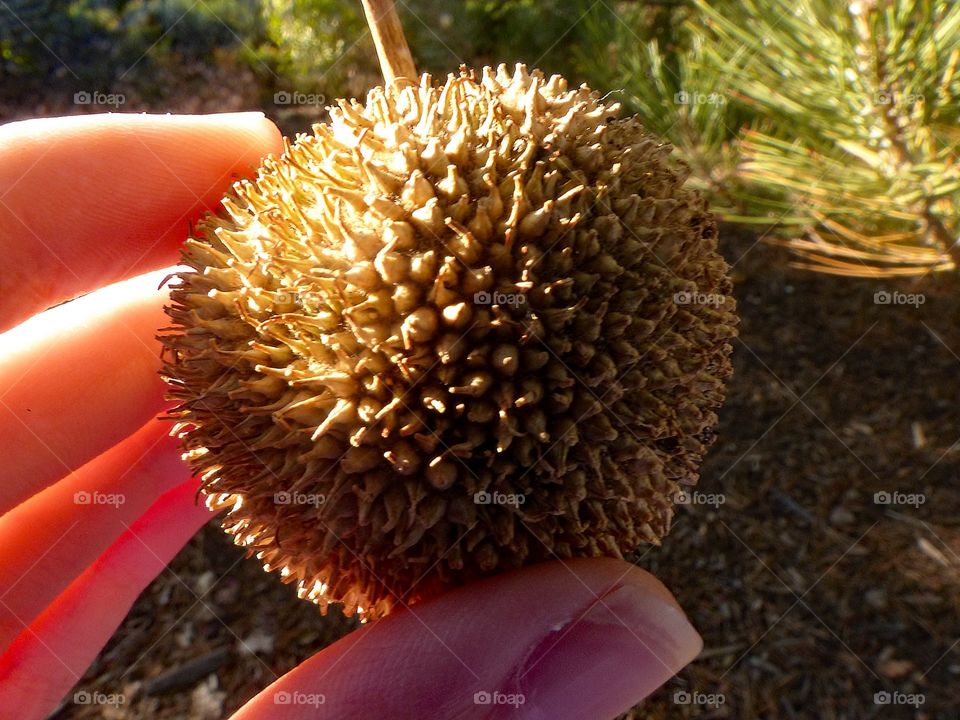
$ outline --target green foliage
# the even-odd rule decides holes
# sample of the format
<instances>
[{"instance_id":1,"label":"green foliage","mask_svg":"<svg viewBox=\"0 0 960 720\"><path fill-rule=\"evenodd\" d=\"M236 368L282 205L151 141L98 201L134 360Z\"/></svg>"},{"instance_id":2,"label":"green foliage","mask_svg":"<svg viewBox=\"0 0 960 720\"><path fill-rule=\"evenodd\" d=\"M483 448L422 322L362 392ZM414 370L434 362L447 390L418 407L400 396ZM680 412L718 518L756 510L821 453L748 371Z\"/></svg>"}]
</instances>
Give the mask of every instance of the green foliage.
<instances>
[{"instance_id":1,"label":"green foliage","mask_svg":"<svg viewBox=\"0 0 960 720\"><path fill-rule=\"evenodd\" d=\"M118 14L116 34L123 44L138 48L142 54L144 47L151 47L150 53L174 53L181 57L198 59L209 56L216 48L231 47L238 44L257 44L264 39L259 0L205 0L199 3L194 0L135 0L123 4L123 10Z\"/></svg>"},{"instance_id":2,"label":"green foliage","mask_svg":"<svg viewBox=\"0 0 960 720\"><path fill-rule=\"evenodd\" d=\"M358 0L262 0L262 10L268 37L277 50L277 69L286 84L303 92L321 91L331 96L346 92L348 75L359 65L373 68L372 46L363 42L366 29L365 19Z\"/></svg>"},{"instance_id":3,"label":"green foliage","mask_svg":"<svg viewBox=\"0 0 960 720\"><path fill-rule=\"evenodd\" d=\"M602 10L591 14L587 28L589 43L580 49L578 57L591 85L619 96L626 112L638 115L649 130L673 143L676 155L688 164L693 171L692 182L713 195L715 205L731 205L730 185L735 179L737 130L748 117L728 93L724 78L715 72L703 72L703 37L688 23L694 12L690 5L681 2L652 7L642 4L601 5Z\"/></svg>"},{"instance_id":4,"label":"green foliage","mask_svg":"<svg viewBox=\"0 0 960 720\"><path fill-rule=\"evenodd\" d=\"M745 0L731 12L721 12L704 0L697 2L707 21L708 63L722 70L732 87L770 128L755 128L743 136L741 178L773 197L754 194L749 201L795 217L809 229L809 239L793 244L819 269L848 273L921 273L953 266L949 251L960 232L960 182L957 121L960 114L960 77L956 73L960 52L960 5L946 0L897 0L853 2L840 10L831 0Z\"/></svg>"},{"instance_id":5,"label":"green foliage","mask_svg":"<svg viewBox=\"0 0 960 720\"><path fill-rule=\"evenodd\" d=\"M960 266L960 252L952 246L960 233L960 3L949 0L728 0L476 0L396 0L418 68L442 75L467 65L525 62L619 97L627 112L638 114L649 129L672 143L691 169L694 181L727 219L776 225L811 267L848 274L916 274ZM0 87L6 95L39 88L109 89L116 82L163 84L162 74L186 62L205 64L225 52L259 73L265 97L282 88L327 96L359 95L379 80L379 68L358 0L8 0L0 5Z\"/></svg>"},{"instance_id":6,"label":"green foliage","mask_svg":"<svg viewBox=\"0 0 960 720\"><path fill-rule=\"evenodd\" d=\"M266 98L279 89L334 96L361 94L379 79L379 69L359 0L100 0L8 0L0 5L0 74L4 90L15 96L29 90L106 90L120 83L137 87L142 96L162 95L170 71L194 63L209 63L224 52L250 66L260 78ZM460 64L524 62L576 77L571 49L580 43L593 0L467 0L455 4L445 0L398 0L398 6L418 67L439 75L455 71Z\"/></svg>"},{"instance_id":7,"label":"green foliage","mask_svg":"<svg viewBox=\"0 0 960 720\"><path fill-rule=\"evenodd\" d=\"M583 21L593 3L588 0L473 0L455 4L446 0L401 0L397 5L409 44L419 69L443 76L464 64L471 65L524 62L552 72L571 72L569 47L581 40ZM359 0L262 0L269 38L279 50L279 68L286 82L300 90L324 92L328 96L362 93L379 72Z\"/></svg>"},{"instance_id":8,"label":"green foliage","mask_svg":"<svg viewBox=\"0 0 960 720\"><path fill-rule=\"evenodd\" d=\"M846 3L823 0L694 0L673 3L652 15L650 9L614 3L617 22L593 25L592 49L584 55L583 66L596 87L622 88L625 105L674 146L727 219L764 223L785 229L806 266L842 274L919 274L960 265L960 253L952 247L960 232L960 173L958 157L960 106L960 4L946 0L862 0Z\"/></svg>"},{"instance_id":9,"label":"green foliage","mask_svg":"<svg viewBox=\"0 0 960 720\"><path fill-rule=\"evenodd\" d=\"M111 50L112 37L103 10L94 3L87 4L60 0L6 0L0 7L0 80L7 92L43 78L50 79L74 78L81 81L98 76L96 67Z\"/></svg>"},{"instance_id":10,"label":"green foliage","mask_svg":"<svg viewBox=\"0 0 960 720\"><path fill-rule=\"evenodd\" d=\"M170 57L197 60L207 58L218 48L256 48L265 41L258 0L206 0L200 3L184 0L7 0L0 4L0 80L4 81L4 90L13 94L50 87L50 82L74 89L107 89L119 81L150 81L155 59Z\"/></svg>"},{"instance_id":11,"label":"green foliage","mask_svg":"<svg viewBox=\"0 0 960 720\"><path fill-rule=\"evenodd\" d=\"M462 3L452 3L447 0L407 0L398 4L407 35L419 66L430 72L444 74L456 70L460 64L475 65L522 62L552 72L570 73L573 69L569 49L581 41L589 10L595 3L588 0L468 0Z\"/></svg>"}]
</instances>

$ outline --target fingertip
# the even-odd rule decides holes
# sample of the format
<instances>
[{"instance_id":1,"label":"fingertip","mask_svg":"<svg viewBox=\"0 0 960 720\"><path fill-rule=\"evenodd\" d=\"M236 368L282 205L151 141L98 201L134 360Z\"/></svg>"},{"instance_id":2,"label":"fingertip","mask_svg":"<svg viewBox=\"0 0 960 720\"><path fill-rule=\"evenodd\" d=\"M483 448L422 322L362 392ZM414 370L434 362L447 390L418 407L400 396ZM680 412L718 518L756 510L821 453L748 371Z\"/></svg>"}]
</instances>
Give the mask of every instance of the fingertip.
<instances>
[{"instance_id":1,"label":"fingertip","mask_svg":"<svg viewBox=\"0 0 960 720\"><path fill-rule=\"evenodd\" d=\"M146 129L152 126L163 126L188 130L206 126L228 131L237 131L268 140L275 135L279 140L279 132L260 110L199 115L134 113L110 113L77 115L20 120L3 124L0 136L0 152L15 151L30 151L30 144L46 146L50 140L63 137L90 138L115 130L125 131L132 128L140 127Z\"/></svg>"},{"instance_id":2,"label":"fingertip","mask_svg":"<svg viewBox=\"0 0 960 720\"><path fill-rule=\"evenodd\" d=\"M10 291L0 295L0 331L54 304L108 284L175 262L189 228L205 211L216 209L225 193L238 178L252 175L265 155L282 153L282 137L276 126L261 113L232 113L202 116L126 114L91 115L21 121L0 127L0 241L7 255L0 271L0 285Z\"/></svg>"},{"instance_id":3,"label":"fingertip","mask_svg":"<svg viewBox=\"0 0 960 720\"><path fill-rule=\"evenodd\" d=\"M541 629L542 635L521 666L505 684L502 694L517 697L537 713L534 717L612 718L636 705L694 659L702 650L702 640L674 598L658 580L643 570L617 561L571 561L568 569L589 585L594 598L584 607L575 593L571 593L569 607L572 611L566 621Z\"/></svg>"},{"instance_id":4,"label":"fingertip","mask_svg":"<svg viewBox=\"0 0 960 720\"><path fill-rule=\"evenodd\" d=\"M612 718L635 706L700 654L703 641L669 590L649 572L626 562L610 558L551 561L487 581L501 588L464 588L457 591L469 596L447 610L453 619L460 613L462 623L481 617L496 617L495 628L530 628L529 635L503 631L482 646L492 653L491 666L505 668L500 682L480 689L492 697L522 702L529 717L580 719ZM519 661L507 661L492 649L502 643L512 644L512 652Z\"/></svg>"},{"instance_id":5,"label":"fingertip","mask_svg":"<svg viewBox=\"0 0 960 720\"><path fill-rule=\"evenodd\" d=\"M576 720L613 718L643 699L699 653L702 641L668 591L647 572L618 560L553 561L472 583L425 602L402 609L330 646L263 691L235 716L236 720L344 717L371 718L468 717L485 718L516 717ZM290 701L297 698L322 698L322 703L313 708ZM390 677L389 690L384 692L385 677Z\"/></svg>"}]
</instances>

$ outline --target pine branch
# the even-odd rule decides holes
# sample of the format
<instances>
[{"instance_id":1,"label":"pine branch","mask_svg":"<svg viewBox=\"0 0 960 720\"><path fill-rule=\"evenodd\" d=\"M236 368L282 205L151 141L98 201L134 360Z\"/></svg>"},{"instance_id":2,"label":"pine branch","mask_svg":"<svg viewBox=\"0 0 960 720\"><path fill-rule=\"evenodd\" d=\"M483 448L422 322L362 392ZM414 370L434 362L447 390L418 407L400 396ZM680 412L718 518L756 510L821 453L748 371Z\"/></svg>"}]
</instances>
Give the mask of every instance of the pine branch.
<instances>
[{"instance_id":1,"label":"pine branch","mask_svg":"<svg viewBox=\"0 0 960 720\"><path fill-rule=\"evenodd\" d=\"M579 58L581 68L594 86L607 88L617 95L628 112L639 116L648 129L671 144L677 157L688 165L692 173L691 183L713 197L715 207L724 206L729 213L738 211L731 189L737 169L736 130L743 119L737 109L731 108L718 67L703 64L702 37L685 26L684 19L691 13L691 5L674 1L652 9L647 3L631 9L593 13L587 21L587 35L592 41Z\"/></svg>"},{"instance_id":2,"label":"pine branch","mask_svg":"<svg viewBox=\"0 0 960 720\"><path fill-rule=\"evenodd\" d=\"M793 206L793 221L801 220L808 238L788 243L804 257L802 265L828 272L865 275L918 274L960 267L960 251L955 242L960 230L960 173L957 161L958 135L954 127L960 114L960 86L956 72L960 50L960 6L945 0L882 0L851 2L842 13L829 0L746 0L734 8L696 0L704 19L706 61L730 80L728 93L741 99L771 125L744 133L740 176L750 187L740 198L759 210Z\"/></svg>"},{"instance_id":3,"label":"pine branch","mask_svg":"<svg viewBox=\"0 0 960 720\"><path fill-rule=\"evenodd\" d=\"M658 8L640 7L595 17L594 46L605 51L585 53L581 63L593 85L619 91L628 110L637 113L651 130L668 140L693 171L693 182L709 194L724 219L773 225L798 255L802 266L833 273L867 275L921 274L960 268L960 152L960 4L950 0L858 0L841 4L832 0L692 0Z\"/></svg>"}]
</instances>

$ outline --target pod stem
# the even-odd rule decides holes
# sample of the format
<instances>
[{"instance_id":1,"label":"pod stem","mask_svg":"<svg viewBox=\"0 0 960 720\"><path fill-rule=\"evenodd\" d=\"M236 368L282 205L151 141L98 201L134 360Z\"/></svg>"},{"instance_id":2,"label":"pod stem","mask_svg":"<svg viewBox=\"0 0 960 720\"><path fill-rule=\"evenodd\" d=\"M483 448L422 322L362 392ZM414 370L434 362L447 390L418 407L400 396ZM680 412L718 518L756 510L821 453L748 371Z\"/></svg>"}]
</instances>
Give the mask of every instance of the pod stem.
<instances>
[{"instance_id":1,"label":"pod stem","mask_svg":"<svg viewBox=\"0 0 960 720\"><path fill-rule=\"evenodd\" d=\"M385 82L388 86L398 80L406 80L412 83L416 81L417 73L393 0L362 0L366 17L373 37Z\"/></svg>"}]
</instances>

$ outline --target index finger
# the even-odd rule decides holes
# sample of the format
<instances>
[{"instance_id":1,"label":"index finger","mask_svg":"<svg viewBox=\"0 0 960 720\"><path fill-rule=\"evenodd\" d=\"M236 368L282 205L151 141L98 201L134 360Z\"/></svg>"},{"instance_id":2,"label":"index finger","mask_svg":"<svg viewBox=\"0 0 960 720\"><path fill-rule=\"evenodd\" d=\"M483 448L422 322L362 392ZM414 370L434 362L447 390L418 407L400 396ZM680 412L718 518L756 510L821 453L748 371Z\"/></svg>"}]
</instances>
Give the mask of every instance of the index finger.
<instances>
[{"instance_id":1,"label":"index finger","mask_svg":"<svg viewBox=\"0 0 960 720\"><path fill-rule=\"evenodd\" d=\"M223 194L240 175L249 175L266 154L282 152L281 133L260 113L235 113L204 116L112 114L20 121L0 127L0 241L4 262L0 264L0 333L45 308L102 286L177 262L177 247L185 239L190 223L206 210L216 208Z\"/></svg>"}]
</instances>

